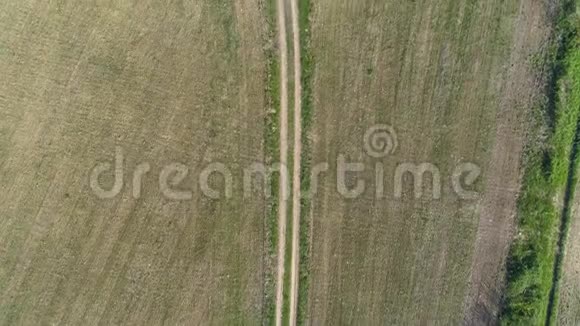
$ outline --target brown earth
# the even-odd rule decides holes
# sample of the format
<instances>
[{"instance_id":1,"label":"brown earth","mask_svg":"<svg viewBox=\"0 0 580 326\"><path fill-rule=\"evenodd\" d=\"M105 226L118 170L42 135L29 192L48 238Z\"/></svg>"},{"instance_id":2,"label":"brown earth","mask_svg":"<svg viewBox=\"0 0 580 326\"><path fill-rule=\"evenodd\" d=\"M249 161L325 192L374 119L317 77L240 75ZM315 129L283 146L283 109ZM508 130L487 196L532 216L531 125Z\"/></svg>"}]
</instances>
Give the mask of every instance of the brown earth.
<instances>
[{"instance_id":1,"label":"brown earth","mask_svg":"<svg viewBox=\"0 0 580 326\"><path fill-rule=\"evenodd\" d=\"M538 103L542 90L538 75L529 59L535 55L550 35L547 20L547 9L541 1L520 2L515 22L506 81L502 87L500 104L497 114L495 139L485 180L485 191L480 208L479 222L472 263L469 294L466 298L465 321L469 325L478 324L485 325L496 322L500 312L501 298L505 283L505 261L515 228L516 202L521 183L523 147L525 143L527 115L531 107Z\"/></svg>"}]
</instances>

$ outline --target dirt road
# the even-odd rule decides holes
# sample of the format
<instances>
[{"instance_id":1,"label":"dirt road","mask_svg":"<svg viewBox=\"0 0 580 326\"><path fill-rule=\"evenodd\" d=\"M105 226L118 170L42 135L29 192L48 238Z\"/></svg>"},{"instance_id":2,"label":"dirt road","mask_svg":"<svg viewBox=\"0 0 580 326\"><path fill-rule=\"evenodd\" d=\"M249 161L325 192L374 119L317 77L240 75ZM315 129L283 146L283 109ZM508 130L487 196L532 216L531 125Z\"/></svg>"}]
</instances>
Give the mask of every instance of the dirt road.
<instances>
[{"instance_id":1,"label":"dirt road","mask_svg":"<svg viewBox=\"0 0 580 326\"><path fill-rule=\"evenodd\" d=\"M301 187L301 136L302 132L301 123L301 67L298 13L297 0L277 0L277 7L278 17L281 84L280 101L281 105L280 112L280 162L283 167L287 167L288 140L288 53L285 6L289 3L291 10L291 19L294 61L293 60L294 74L294 129L292 199L292 242L290 284L290 301L289 324L296 325L299 272L300 209ZM282 319L285 265L286 238L288 177L287 173L281 173L279 194L278 237L278 247L276 301L276 325L282 325Z\"/></svg>"},{"instance_id":2,"label":"dirt road","mask_svg":"<svg viewBox=\"0 0 580 326\"><path fill-rule=\"evenodd\" d=\"M276 326L280 326L282 322L283 295L285 267L286 236L288 188L288 176L286 167L288 162L287 154L288 148L288 92L287 88L288 80L288 60L287 56L288 52L287 43L284 0L277 0L279 49L280 57L280 159L281 169L279 191L278 222L278 244L277 267L276 298L276 310L275 314Z\"/></svg>"},{"instance_id":3,"label":"dirt road","mask_svg":"<svg viewBox=\"0 0 580 326\"><path fill-rule=\"evenodd\" d=\"M291 9L294 63L294 140L293 153L294 157L293 164L293 194L292 198L293 202L292 217L293 224L292 229L292 247L291 270L290 293L290 302L289 325L293 326L296 325L299 277L300 220L301 214L301 154L302 142L301 138L302 132L301 107L302 101L301 72L300 39L299 21L297 0L290 0Z\"/></svg>"}]
</instances>

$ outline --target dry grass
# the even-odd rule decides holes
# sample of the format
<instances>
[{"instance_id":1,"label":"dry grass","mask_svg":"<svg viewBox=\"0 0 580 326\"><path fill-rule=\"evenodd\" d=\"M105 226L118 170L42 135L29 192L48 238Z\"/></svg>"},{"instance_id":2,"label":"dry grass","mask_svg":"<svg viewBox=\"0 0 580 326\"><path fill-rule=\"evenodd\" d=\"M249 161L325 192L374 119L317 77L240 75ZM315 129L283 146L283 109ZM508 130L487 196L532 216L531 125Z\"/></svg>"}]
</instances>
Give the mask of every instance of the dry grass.
<instances>
[{"instance_id":1,"label":"dry grass","mask_svg":"<svg viewBox=\"0 0 580 326\"><path fill-rule=\"evenodd\" d=\"M323 0L314 3L312 22L312 51L316 65L313 90L312 163L331 162L331 166L312 205L312 246L310 291L308 316L312 324L456 324L462 322L489 322L497 318L504 263L513 225L526 117L533 93L538 92L532 74L526 73L527 61L546 37L542 5L535 1L486 1L450 0L429 2ZM347 201L336 192L336 159L339 153L347 155L350 161L365 162L369 168L377 162L364 155L362 143L365 130L376 123L387 123L398 132L399 150L384 160L386 199L376 199L374 195L374 173L360 174L368 186L363 198ZM400 162L429 162L438 166L444 178L443 198L439 200L415 200L409 194L399 201L393 198L393 171ZM452 192L449 178L458 162L473 162L482 167L483 176L476 186L482 193L479 201L463 202Z\"/></svg>"},{"instance_id":2,"label":"dry grass","mask_svg":"<svg viewBox=\"0 0 580 326\"><path fill-rule=\"evenodd\" d=\"M264 157L263 129L255 125L266 115L266 61L264 57L265 21L259 1L130 1L96 2L15 0L0 2L0 294L0 324L113 324L188 323L195 320L201 323L259 323L263 315L264 235L265 202L261 199L243 200L239 194L231 200L212 201L200 195L195 172L214 160L227 163L234 171ZM88 173L96 163L113 159L115 146L122 146L126 160L126 185L121 195L111 200L97 199L88 187ZM162 199L156 181L163 165L176 162L185 164L193 171L181 187L194 189L194 200L179 202ZM137 201L130 196L130 173L141 161L151 163L152 171L146 180L142 197Z\"/></svg>"}]
</instances>

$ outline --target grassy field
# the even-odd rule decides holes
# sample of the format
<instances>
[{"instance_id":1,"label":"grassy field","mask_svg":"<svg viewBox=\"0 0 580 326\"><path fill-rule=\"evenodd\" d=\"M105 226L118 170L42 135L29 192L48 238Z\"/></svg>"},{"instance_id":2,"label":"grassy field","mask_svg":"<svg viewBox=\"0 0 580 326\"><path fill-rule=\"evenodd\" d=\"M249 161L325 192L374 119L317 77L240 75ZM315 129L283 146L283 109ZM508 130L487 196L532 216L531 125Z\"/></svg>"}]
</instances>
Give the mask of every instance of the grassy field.
<instances>
[{"instance_id":1,"label":"grassy field","mask_svg":"<svg viewBox=\"0 0 580 326\"><path fill-rule=\"evenodd\" d=\"M574 0L436 0L306 0L283 0L289 49L282 55L278 38L278 2L274 0L200 0L80 2L68 1L4 0L0 6L0 325L24 324L274 324L276 307L277 243L286 238L281 309L283 324L296 317L299 325L382 324L576 324L580 322L579 202L576 197L580 107L580 68ZM258 186L250 193L243 191L243 170L258 162L276 163L282 151L289 157L289 168L300 166L300 179L289 178L305 196L288 201L287 232L278 234L279 187L285 179L273 174L268 200ZM210 174L209 186L222 191L221 199L213 199L198 181L205 167L219 162L232 172L232 195L223 198L227 179ZM367 130L387 124L393 146L385 155L371 155ZM340 192L338 157L363 165L363 170L345 175L346 188L365 185L361 194L350 198ZM92 189L92 172L109 162L124 174L118 179L112 166L96 181L109 190L122 180L118 194L106 200ZM301 57L301 124L294 126L294 91L298 53ZM424 163L433 169L423 175L404 174L398 179L395 170ZM159 180L167 177L171 190L191 193L186 200L171 199ZM297 315L292 314L290 288L298 273ZM286 87L289 91L287 127L280 115ZM298 206L301 211L299 242L291 234ZM176 162L189 170L181 181L176 170L164 174ZM289 82L281 82L283 56L288 56ZM299 243L300 264L291 263L295 243ZM477 194L465 199L457 189L458 185ZM481 172L472 182L465 178L475 167ZM289 145L282 141L281 130L288 128ZM293 4L298 5L299 16L291 15ZM303 141L293 143L300 128ZM298 27L301 43L293 42ZM471 171L457 169L469 162ZM328 171L320 172L321 163L328 164ZM144 172L139 188L138 171Z\"/></svg>"},{"instance_id":2,"label":"grassy field","mask_svg":"<svg viewBox=\"0 0 580 326\"><path fill-rule=\"evenodd\" d=\"M199 171L212 161L226 163L238 180L239 169L266 157L263 124L269 111L266 90L268 65L265 52L271 38L261 1L130 1L94 2L17 0L0 2L0 261L0 324L157 324L181 324L196 321L203 324L260 324L264 314L264 277L267 264L266 225L267 203L259 195L247 200L241 197L241 182L235 183L233 199L212 200L202 195L196 182ZM124 155L125 187L114 199L99 199L89 188L89 174L94 165L114 160L116 146ZM193 191L192 200L176 201L162 197L157 181L163 166L179 162L190 168L189 176L175 188ZM132 197L132 174L138 164L148 162L151 168L138 199ZM210 179L213 185L220 186L220 179ZM109 177L102 182L112 184Z\"/></svg>"},{"instance_id":3,"label":"grassy field","mask_svg":"<svg viewBox=\"0 0 580 326\"><path fill-rule=\"evenodd\" d=\"M512 235L527 119L536 94L541 92L529 61L548 37L547 7L537 1L477 1L461 0L423 1L384 1L320 0L313 3L311 19L312 54L315 62L313 78L312 166L327 161L331 167L320 181L319 190L311 205L312 235L310 263L310 289L306 314L311 324L429 324L487 323L497 321L500 307L505 261ZM405 177L403 199L394 198L394 171L401 163L433 163L440 170L443 184L441 199L431 200L433 192L427 184L423 198L415 199L412 194L412 180ZM337 158L341 153L351 162L362 162L367 169L356 176L367 184L366 191L358 199L346 199L337 192ZM393 127L398 139L398 150L385 158L373 159L365 153L363 142L365 131L375 124L387 124ZM481 177L472 188L480 193L477 200L462 201L452 190L450 179L456 166L465 162L476 163L482 170ZM374 165L384 164L384 196L377 198ZM355 186L355 176L346 177L348 185Z\"/></svg>"}]
</instances>

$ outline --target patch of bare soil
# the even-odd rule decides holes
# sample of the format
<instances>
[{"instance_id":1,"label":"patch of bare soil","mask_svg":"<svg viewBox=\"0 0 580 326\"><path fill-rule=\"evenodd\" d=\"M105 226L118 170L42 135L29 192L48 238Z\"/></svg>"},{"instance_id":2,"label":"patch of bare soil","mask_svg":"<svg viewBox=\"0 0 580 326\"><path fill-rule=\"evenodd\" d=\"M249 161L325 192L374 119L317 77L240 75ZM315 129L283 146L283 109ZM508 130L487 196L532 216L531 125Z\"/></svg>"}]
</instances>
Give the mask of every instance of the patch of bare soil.
<instances>
[{"instance_id":1,"label":"patch of bare soil","mask_svg":"<svg viewBox=\"0 0 580 326\"><path fill-rule=\"evenodd\" d=\"M479 224L472 263L468 294L465 303L465 324L495 324L498 320L505 275L505 264L510 244L514 234L517 198L521 183L521 163L526 134L526 115L531 109L541 89L529 60L532 55L538 52L549 34L545 4L540 1L522 1L517 15L510 59L507 65L507 80L503 88L501 102L496 119L497 129L488 169L485 173L485 194L482 199Z\"/></svg>"}]
</instances>

